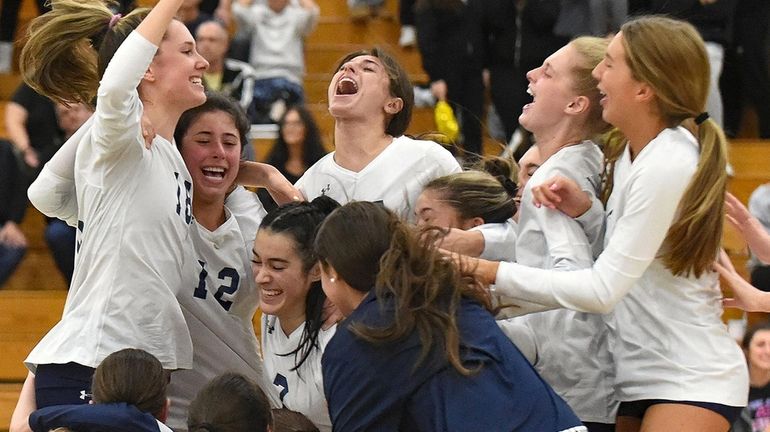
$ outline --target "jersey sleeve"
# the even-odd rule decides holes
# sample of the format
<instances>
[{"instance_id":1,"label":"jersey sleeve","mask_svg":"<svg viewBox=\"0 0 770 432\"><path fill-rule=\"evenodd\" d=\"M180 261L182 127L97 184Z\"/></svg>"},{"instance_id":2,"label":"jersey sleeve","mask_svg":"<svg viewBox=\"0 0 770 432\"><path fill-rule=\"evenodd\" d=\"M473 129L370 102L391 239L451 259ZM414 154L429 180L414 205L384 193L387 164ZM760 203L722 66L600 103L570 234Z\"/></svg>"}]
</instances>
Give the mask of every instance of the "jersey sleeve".
<instances>
[{"instance_id":1,"label":"jersey sleeve","mask_svg":"<svg viewBox=\"0 0 770 432\"><path fill-rule=\"evenodd\" d=\"M96 149L104 156L118 157L128 149L139 153L143 150L143 140L140 124L143 110L137 88L149 66L158 48L136 32L132 32L120 46L106 69L97 92L97 104L94 116L94 129L92 139Z\"/></svg>"},{"instance_id":2,"label":"jersey sleeve","mask_svg":"<svg viewBox=\"0 0 770 432\"><path fill-rule=\"evenodd\" d=\"M495 223L485 224L472 229L481 231L484 241L484 248L480 256L483 259L495 261L515 261L516 226L514 220L510 219L503 224Z\"/></svg>"},{"instance_id":3,"label":"jersey sleeve","mask_svg":"<svg viewBox=\"0 0 770 432\"><path fill-rule=\"evenodd\" d=\"M695 170L694 164L689 173L683 171L683 163L673 164L660 163L656 165L650 164L639 170L629 182L624 212L615 223L615 227L605 249L591 269L561 272L532 268L513 263L500 263L497 273L496 286L497 292L506 296L555 307L561 307L584 312L609 313L647 269L655 258L674 218L681 198Z\"/></svg>"},{"instance_id":4,"label":"jersey sleeve","mask_svg":"<svg viewBox=\"0 0 770 432\"><path fill-rule=\"evenodd\" d=\"M548 254L551 260L553 269L562 270L575 270L590 267L593 262L593 253L589 241L580 224L575 220L559 211L545 207L528 206L526 211L531 211L538 227L540 227L545 238ZM548 179L557 175L571 177L570 173L563 169L552 169L542 174Z\"/></svg>"},{"instance_id":5,"label":"jersey sleeve","mask_svg":"<svg viewBox=\"0 0 770 432\"><path fill-rule=\"evenodd\" d=\"M266 214L266 212L257 194L250 191L242 186L237 186L226 198L225 205L236 219L244 237L244 241L250 245L253 241L260 223Z\"/></svg>"}]
</instances>

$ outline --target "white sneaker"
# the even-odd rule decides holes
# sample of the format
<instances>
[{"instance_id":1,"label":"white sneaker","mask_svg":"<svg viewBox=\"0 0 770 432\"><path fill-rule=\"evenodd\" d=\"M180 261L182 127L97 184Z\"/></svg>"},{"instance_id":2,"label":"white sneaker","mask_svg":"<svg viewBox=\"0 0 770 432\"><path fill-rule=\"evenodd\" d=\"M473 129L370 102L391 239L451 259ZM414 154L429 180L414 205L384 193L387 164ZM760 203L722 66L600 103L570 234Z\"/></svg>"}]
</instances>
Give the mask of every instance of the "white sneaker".
<instances>
[{"instance_id":1,"label":"white sneaker","mask_svg":"<svg viewBox=\"0 0 770 432\"><path fill-rule=\"evenodd\" d=\"M414 26L406 25L401 27L399 42L398 42L401 47L413 47L416 43L416 30Z\"/></svg>"},{"instance_id":2,"label":"white sneaker","mask_svg":"<svg viewBox=\"0 0 770 432\"><path fill-rule=\"evenodd\" d=\"M0 73L11 73L13 54L13 43L4 41L0 43Z\"/></svg>"}]
</instances>

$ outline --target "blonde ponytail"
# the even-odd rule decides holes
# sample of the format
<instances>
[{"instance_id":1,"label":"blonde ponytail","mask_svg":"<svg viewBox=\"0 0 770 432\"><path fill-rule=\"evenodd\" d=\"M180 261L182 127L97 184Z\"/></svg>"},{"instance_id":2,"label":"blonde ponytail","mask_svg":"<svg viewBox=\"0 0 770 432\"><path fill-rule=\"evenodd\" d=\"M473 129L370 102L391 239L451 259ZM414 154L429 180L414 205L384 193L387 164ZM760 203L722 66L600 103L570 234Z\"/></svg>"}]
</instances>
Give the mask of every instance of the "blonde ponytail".
<instances>
[{"instance_id":1,"label":"blonde ponytail","mask_svg":"<svg viewBox=\"0 0 770 432\"><path fill-rule=\"evenodd\" d=\"M148 9L139 9L118 20L114 27L108 27L114 13L100 0L51 0L52 10L34 19L29 26L27 33L27 41L21 53L20 62L21 73L25 81L39 93L61 103L83 103L92 105L100 79L104 69L119 45L147 14ZM114 42L107 47L103 47L108 39Z\"/></svg>"}]
</instances>

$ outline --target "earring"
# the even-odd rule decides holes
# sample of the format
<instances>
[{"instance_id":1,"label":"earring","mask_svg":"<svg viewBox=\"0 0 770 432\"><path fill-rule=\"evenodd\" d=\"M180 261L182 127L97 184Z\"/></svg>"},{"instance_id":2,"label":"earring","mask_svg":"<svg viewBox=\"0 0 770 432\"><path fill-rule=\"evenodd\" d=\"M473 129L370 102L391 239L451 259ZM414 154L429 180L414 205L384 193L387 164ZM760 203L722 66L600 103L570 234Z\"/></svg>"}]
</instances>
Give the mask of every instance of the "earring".
<instances>
[{"instance_id":1,"label":"earring","mask_svg":"<svg viewBox=\"0 0 770 432\"><path fill-rule=\"evenodd\" d=\"M329 280L331 283L335 283L336 281L335 277L330 277Z\"/></svg>"}]
</instances>

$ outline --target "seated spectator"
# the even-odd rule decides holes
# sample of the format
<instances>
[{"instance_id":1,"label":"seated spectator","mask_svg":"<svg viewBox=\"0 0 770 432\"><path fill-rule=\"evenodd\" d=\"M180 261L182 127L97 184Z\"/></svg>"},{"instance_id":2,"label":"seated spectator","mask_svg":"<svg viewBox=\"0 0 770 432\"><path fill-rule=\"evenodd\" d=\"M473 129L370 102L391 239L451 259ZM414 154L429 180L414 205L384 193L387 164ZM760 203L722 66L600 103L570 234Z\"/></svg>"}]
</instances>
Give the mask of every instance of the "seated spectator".
<instances>
[{"instance_id":1,"label":"seated spectator","mask_svg":"<svg viewBox=\"0 0 770 432\"><path fill-rule=\"evenodd\" d=\"M215 378L201 390L191 404L188 419L188 431L193 432L265 432L272 429L273 421L269 402L265 394L258 385L242 375L233 373L226 373Z\"/></svg>"},{"instance_id":2,"label":"seated spectator","mask_svg":"<svg viewBox=\"0 0 770 432\"><path fill-rule=\"evenodd\" d=\"M742 412L740 417L732 426L731 432L744 432L767 431L770 427L770 323L764 323L750 329L743 338L742 345L748 364L750 384L748 405Z\"/></svg>"},{"instance_id":3,"label":"seated spectator","mask_svg":"<svg viewBox=\"0 0 770 432\"><path fill-rule=\"evenodd\" d=\"M27 249L27 241L19 226L23 217L26 207L26 187L22 181L18 167L18 160L13 151L13 147L9 142L2 140L0 144L0 289L2 287L21 261Z\"/></svg>"},{"instance_id":4,"label":"seated spectator","mask_svg":"<svg viewBox=\"0 0 770 432\"><path fill-rule=\"evenodd\" d=\"M82 111L65 120L65 125L59 125L56 106L52 101L36 92L24 82L15 91L10 103L7 104L5 112L5 123L10 141L21 155L24 162L20 167L25 189L36 178L45 163L49 160L64 141L85 121ZM57 266L69 285L72 278L74 266L75 230L57 219L46 218L46 242L51 250Z\"/></svg>"},{"instance_id":5,"label":"seated spectator","mask_svg":"<svg viewBox=\"0 0 770 432\"><path fill-rule=\"evenodd\" d=\"M45 432L58 427L65 427L82 432L107 430L133 432L163 432L172 430L162 423L166 418L169 406L166 391L170 376L157 359L143 350L127 348L111 354L104 359L94 372L91 396L83 392L83 398L92 397L92 404L51 406L34 411L29 415L29 425L34 432Z\"/></svg>"},{"instance_id":6,"label":"seated spectator","mask_svg":"<svg viewBox=\"0 0 770 432\"><path fill-rule=\"evenodd\" d=\"M313 165L327 153L323 146L318 128L310 112L304 107L297 105L289 108L279 121L279 130L278 137L266 159L267 163L275 167L292 183L296 183L309 167ZM277 207L275 202L266 189L259 189L258 193L263 205L268 212Z\"/></svg>"},{"instance_id":7,"label":"seated spectator","mask_svg":"<svg viewBox=\"0 0 770 432\"><path fill-rule=\"evenodd\" d=\"M249 0L239 0L233 3L233 12L240 29L250 32L251 44L249 63L256 69L256 80L254 90L254 98L248 112L253 123L273 123L277 121L287 105L302 103L304 99L302 84L304 69L303 39L314 29L320 14L319 6L312 0L300 0L298 5L286 0L267 0L266 4Z\"/></svg>"},{"instance_id":8,"label":"seated spectator","mask_svg":"<svg viewBox=\"0 0 770 432\"><path fill-rule=\"evenodd\" d=\"M229 49L229 34L223 23L217 20L210 20L200 24L195 35L198 52L209 62L209 67L204 74L204 83L207 89L221 92L239 101L242 107L247 108L253 94L254 71L248 63L226 57Z\"/></svg>"}]
</instances>

